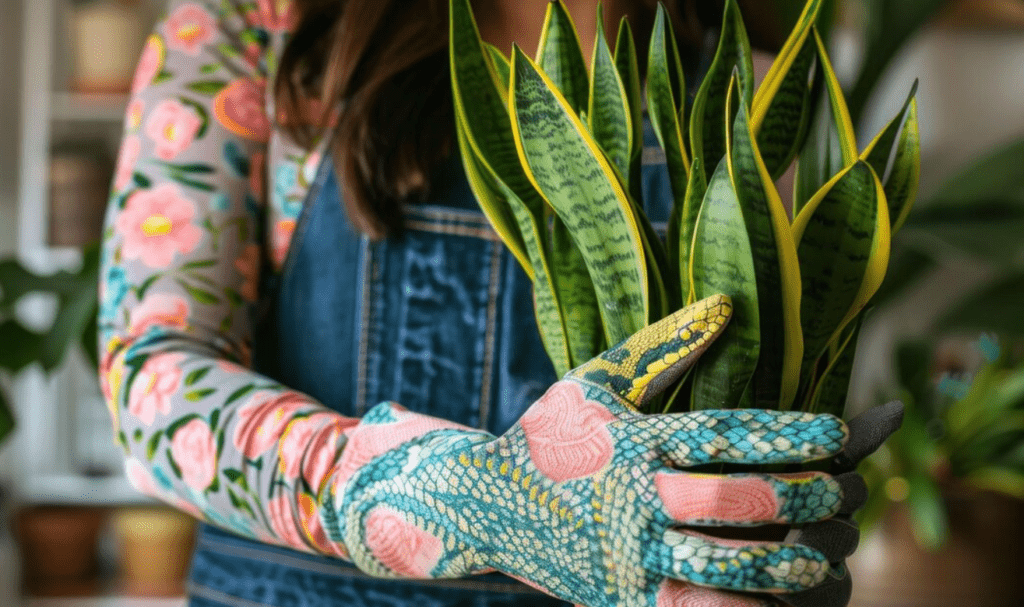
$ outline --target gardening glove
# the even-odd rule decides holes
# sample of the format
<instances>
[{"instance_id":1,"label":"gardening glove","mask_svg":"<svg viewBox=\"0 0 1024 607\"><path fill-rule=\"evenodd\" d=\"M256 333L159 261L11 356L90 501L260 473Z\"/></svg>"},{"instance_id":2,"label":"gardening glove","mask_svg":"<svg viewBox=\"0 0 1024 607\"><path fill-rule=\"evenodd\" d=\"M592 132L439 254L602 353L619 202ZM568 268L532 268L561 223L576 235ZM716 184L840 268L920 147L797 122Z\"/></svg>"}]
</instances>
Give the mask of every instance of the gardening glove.
<instances>
[{"instance_id":1,"label":"gardening glove","mask_svg":"<svg viewBox=\"0 0 1024 607\"><path fill-rule=\"evenodd\" d=\"M904 410L902 402L893 401L888 404L872 408L848 422L849 439L844 449L831 462L830 471L852 480L844 484L844 499L839 514L830 519L809 524L800 529L794 529L785 540L813 547L829 559L830 567L825 581L812 589L780 596L784 603L793 607L818 607L822 605L844 606L849 602L852 592L852 580L849 572L842 561L854 552L859 542L859 528L851 515L864 504L867 498L867 489L860 476L853 472L861 461L880 447L901 426Z\"/></svg>"},{"instance_id":2,"label":"gardening glove","mask_svg":"<svg viewBox=\"0 0 1024 607\"><path fill-rule=\"evenodd\" d=\"M561 599L589 607L673 605L749 606L770 604L762 598L735 592L791 593L815 587L828 577L829 557L807 545L717 539L679 526L802 524L831 518L843 508L844 480L823 473L710 475L682 471L687 467L716 463L771 465L803 462L837 456L847 440L847 426L835 416L760 410L712 410L678 414L642 415L637 407L676 380L723 329L731 312L731 300L721 295L702 300L643 330L575 370L554 385L501 437L406 411L392 402L376 406L351 433L334 475L321 490L322 516L331 539L343 545L358 568L379 577L452 578L498 570Z\"/></svg>"}]
</instances>

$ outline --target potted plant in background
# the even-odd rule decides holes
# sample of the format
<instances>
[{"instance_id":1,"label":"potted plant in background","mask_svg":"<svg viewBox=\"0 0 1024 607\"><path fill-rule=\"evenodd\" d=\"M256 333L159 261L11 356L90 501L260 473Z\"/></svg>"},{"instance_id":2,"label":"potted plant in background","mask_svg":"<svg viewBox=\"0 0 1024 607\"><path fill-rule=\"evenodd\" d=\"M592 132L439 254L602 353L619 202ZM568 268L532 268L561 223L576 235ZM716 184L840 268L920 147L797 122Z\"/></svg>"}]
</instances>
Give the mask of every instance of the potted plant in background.
<instances>
[{"instance_id":1,"label":"potted plant in background","mask_svg":"<svg viewBox=\"0 0 1024 607\"><path fill-rule=\"evenodd\" d=\"M99 264L99 247L94 245L85 250L79 269L48 274L36 274L13 258L0 261L0 363L0 370L12 376L37 363L47 375L60 367L70 349L79 344L95 366L96 360L97 275ZM96 546L104 519L101 509L38 505L20 510L15 517L17 536L21 545L21 557L27 591L37 594L91 594L99 590L97 574L99 569ZM48 296L56 300L56 310L52 324L43 330L32 329L19 319L17 309L19 302L29 294ZM0 389L0 442L14 430L14 419L7 396Z\"/></svg>"}]
</instances>

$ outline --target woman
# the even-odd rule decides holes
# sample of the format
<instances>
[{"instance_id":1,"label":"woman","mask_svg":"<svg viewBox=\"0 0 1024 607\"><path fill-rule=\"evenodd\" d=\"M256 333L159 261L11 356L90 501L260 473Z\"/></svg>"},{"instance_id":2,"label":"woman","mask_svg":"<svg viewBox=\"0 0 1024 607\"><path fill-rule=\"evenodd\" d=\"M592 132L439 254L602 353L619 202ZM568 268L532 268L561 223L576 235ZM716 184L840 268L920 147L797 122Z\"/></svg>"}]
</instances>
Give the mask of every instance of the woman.
<instances>
[{"instance_id":1,"label":"woman","mask_svg":"<svg viewBox=\"0 0 1024 607\"><path fill-rule=\"evenodd\" d=\"M135 487L204 520L189 585L191 605L564 605L771 605L760 590L784 594L794 605L820 599L827 580L844 579L841 568L827 566L849 553L850 534L829 549L805 532L800 543L750 547L674 529L681 524L811 523L855 509L856 477L828 475L724 478L686 475L675 468L705 461L792 462L836 455L847 438L846 426L832 417L735 413L639 418L624 397L583 369L556 385L534 323L529 282L494 236L469 191L454 147L446 55L447 1L175 0L146 45L133 85L106 231L101 316L104 391ZM503 48L535 46L546 1L495 0L477 7L484 37ZM728 314L727 300L711 299L637 338L662 344L692 327L691 351L668 371L677 375L714 338ZM640 31L649 30L650 6L620 1L606 6L609 23L631 11ZM595 0L567 2L583 33L594 31ZM645 166L646 199L667 202L665 176Z\"/></svg>"}]
</instances>

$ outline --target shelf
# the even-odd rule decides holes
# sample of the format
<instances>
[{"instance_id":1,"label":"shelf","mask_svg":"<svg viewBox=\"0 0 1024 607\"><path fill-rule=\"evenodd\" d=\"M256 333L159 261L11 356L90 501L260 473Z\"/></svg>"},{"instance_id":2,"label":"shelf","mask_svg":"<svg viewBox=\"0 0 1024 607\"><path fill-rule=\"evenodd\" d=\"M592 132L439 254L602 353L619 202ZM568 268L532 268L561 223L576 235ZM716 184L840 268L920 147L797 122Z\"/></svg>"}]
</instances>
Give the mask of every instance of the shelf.
<instances>
[{"instance_id":1,"label":"shelf","mask_svg":"<svg viewBox=\"0 0 1024 607\"><path fill-rule=\"evenodd\" d=\"M136 491L123 476L98 478L91 478L68 474L48 474L28 477L25 481L21 491L22 502L39 504L66 505L113 506L122 505L151 505L157 503L154 499L145 496Z\"/></svg>"},{"instance_id":2,"label":"shelf","mask_svg":"<svg viewBox=\"0 0 1024 607\"><path fill-rule=\"evenodd\" d=\"M103 94L55 93L52 98L52 105L51 114L53 119L68 122L92 122L119 123L123 122L128 101L128 95Z\"/></svg>"},{"instance_id":3,"label":"shelf","mask_svg":"<svg viewBox=\"0 0 1024 607\"><path fill-rule=\"evenodd\" d=\"M23 599L23 607L186 607L186 598L160 598L117 596L104 596L100 597L37 598L33 597Z\"/></svg>"}]
</instances>

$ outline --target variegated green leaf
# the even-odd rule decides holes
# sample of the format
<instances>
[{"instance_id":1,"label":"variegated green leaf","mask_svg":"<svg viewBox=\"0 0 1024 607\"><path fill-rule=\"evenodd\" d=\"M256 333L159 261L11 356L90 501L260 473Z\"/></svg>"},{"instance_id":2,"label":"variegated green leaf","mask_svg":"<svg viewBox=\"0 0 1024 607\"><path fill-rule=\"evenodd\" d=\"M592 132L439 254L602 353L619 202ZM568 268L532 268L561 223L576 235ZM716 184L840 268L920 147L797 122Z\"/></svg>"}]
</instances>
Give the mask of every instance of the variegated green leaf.
<instances>
[{"instance_id":1,"label":"variegated green leaf","mask_svg":"<svg viewBox=\"0 0 1024 607\"><path fill-rule=\"evenodd\" d=\"M799 153L795 167L793 193L793 216L798 215L810 198L832 177L842 169L842 156L838 148L838 136L826 102L822 99L815 111L808 134Z\"/></svg>"},{"instance_id":2,"label":"variegated green leaf","mask_svg":"<svg viewBox=\"0 0 1024 607\"><path fill-rule=\"evenodd\" d=\"M615 63L624 86L630 113L631 128L630 167L627 177L630 193L634 200L641 200L640 178L643 144L643 126L640 75L634 39L628 22L624 17L620 23L615 49Z\"/></svg>"},{"instance_id":3,"label":"variegated green leaf","mask_svg":"<svg viewBox=\"0 0 1024 607\"><path fill-rule=\"evenodd\" d=\"M559 92L552 81L518 48L513 49L510 113L514 116L513 132L521 159L532 181L565 224L584 257L595 289L607 343L617 343L646 325L648 308L646 263L641 236L627 195L621 186L613 168L565 98Z\"/></svg>"},{"instance_id":4,"label":"variegated green leaf","mask_svg":"<svg viewBox=\"0 0 1024 607\"><path fill-rule=\"evenodd\" d=\"M800 152L795 176L793 208L795 215L802 211L803 207L814 194L841 169L851 166L858 158L852 121L840 86L818 31L815 27L812 32L817 50L817 68L825 85L827 102L824 110L817 107L810 131Z\"/></svg>"},{"instance_id":5,"label":"variegated green leaf","mask_svg":"<svg viewBox=\"0 0 1024 607\"><path fill-rule=\"evenodd\" d=\"M731 297L734 311L727 328L702 356L694 370L692 408L698 410L736 407L752 378L759 359L761 329L753 252L740 202L729 176L727 162L723 159L708 185L695 226L689 268L692 291L698 300L720 292Z\"/></svg>"},{"instance_id":6,"label":"variegated green leaf","mask_svg":"<svg viewBox=\"0 0 1024 607\"><path fill-rule=\"evenodd\" d=\"M803 384L807 382L817 361L878 288L884 275L889 253L889 224L888 211L880 181L866 162L858 161L828 182L804 207L793 222L793 233L796 240L802 278L801 322L804 342Z\"/></svg>"},{"instance_id":7,"label":"variegated green leaf","mask_svg":"<svg viewBox=\"0 0 1024 607\"><path fill-rule=\"evenodd\" d=\"M883 177L883 184L889 209L890 220L894 234L900 228L908 215L916 196L920 174L920 138L917 117L917 105L915 97L917 86L916 80L902 109L879 133L861 154L861 158L870 164L877 174Z\"/></svg>"},{"instance_id":8,"label":"variegated green leaf","mask_svg":"<svg viewBox=\"0 0 1024 607\"><path fill-rule=\"evenodd\" d=\"M592 62L593 69L591 74L589 100L587 115L591 132L594 138L618 170L624 182L629 183L633 132L633 124L626 87L621 79L613 56L605 38L603 28L598 26ZM603 22L602 13L599 7L598 14L598 24Z\"/></svg>"},{"instance_id":9,"label":"variegated green leaf","mask_svg":"<svg viewBox=\"0 0 1024 607\"><path fill-rule=\"evenodd\" d=\"M478 200L497 200L499 204L504 204L512 212L518 231L521 235L530 265L528 275L532 276L534 286L535 314L543 343L558 377L577 365L571 361L567 328L563 320L563 309L553 281L559 275L552 276L544 246L542 217L535 216L523 201L495 175L466 136L468 127L460 121L457 130L465 168L468 180Z\"/></svg>"},{"instance_id":10,"label":"variegated green leaf","mask_svg":"<svg viewBox=\"0 0 1024 607\"><path fill-rule=\"evenodd\" d=\"M795 51L791 57L780 54L771 68L778 66L788 68L777 80L773 93L769 96L762 93L766 86L763 82L753 104L751 123L765 162L771 176L776 179L784 173L802 146L807 135L813 113L814 64L817 52L815 41L808 36L809 28L803 35L803 46Z\"/></svg>"},{"instance_id":11,"label":"variegated green leaf","mask_svg":"<svg viewBox=\"0 0 1024 607\"><path fill-rule=\"evenodd\" d=\"M811 27L816 23L825 0L809 0L804 6L798 19L753 98L751 120L755 132L759 132L762 124L774 99L785 87L783 83L791 74L798 57L803 51L810 36Z\"/></svg>"},{"instance_id":12,"label":"variegated green leaf","mask_svg":"<svg viewBox=\"0 0 1024 607\"><path fill-rule=\"evenodd\" d=\"M509 72L510 68L508 58L495 46L485 42L484 45L491 59L498 82L503 86L507 96L507 91L510 73Z\"/></svg>"},{"instance_id":13,"label":"variegated green leaf","mask_svg":"<svg viewBox=\"0 0 1024 607\"><path fill-rule=\"evenodd\" d=\"M553 284L558 295L561 317L564 323L572 368L579 366L601 353L606 347L597 297L585 260L563 221L557 216L552 218L552 228L550 257L554 278Z\"/></svg>"},{"instance_id":14,"label":"variegated green leaf","mask_svg":"<svg viewBox=\"0 0 1024 607\"><path fill-rule=\"evenodd\" d=\"M578 115L587 109L589 86L587 65L580 45L578 33L569 13L562 0L552 0L548 5L540 41L538 46L536 62Z\"/></svg>"},{"instance_id":15,"label":"variegated green leaf","mask_svg":"<svg viewBox=\"0 0 1024 607\"><path fill-rule=\"evenodd\" d=\"M680 278L685 290L682 294L681 299L686 306L697 300L692 288L692 280L689 274L691 251L693 240L693 232L702 203L708 188L701 159L695 157L691 170L683 204L674 206L673 213L680 213L677 222L679 235L674 236L670 234L668 238L674 238L678 241L676 254L678 266L681 270Z\"/></svg>"},{"instance_id":16,"label":"variegated green leaf","mask_svg":"<svg viewBox=\"0 0 1024 607\"><path fill-rule=\"evenodd\" d=\"M858 338L863 316L859 315L855 321L848 327L843 338L837 344L834 354L830 355L828 362L822 374L815 382L814 391L811 396L809 406L805 406L803 410L818 413L830 413L842 418L846 405Z\"/></svg>"},{"instance_id":17,"label":"variegated green leaf","mask_svg":"<svg viewBox=\"0 0 1024 607\"><path fill-rule=\"evenodd\" d=\"M679 221L685 216L692 215L684 209L690 164L685 145L685 121L680 118L685 104L685 83L675 39L664 6L659 3L648 54L647 85L646 89L648 109L653 129L665 153L667 169L673 198L673 207L667 227L667 257L670 261L669 276L676 276L684 272L674 261L680 258L679 244L684 232L692 234L692 226L682 229Z\"/></svg>"},{"instance_id":18,"label":"variegated green leaf","mask_svg":"<svg viewBox=\"0 0 1024 607\"><path fill-rule=\"evenodd\" d=\"M728 92L734 71L738 72L741 95L737 95L734 100L743 99L748 108L753 96L753 68L750 44L736 0L726 0L719 42L714 58L695 97L690 118L690 149L693 157L701 157L703 166L708 170L717 166L719 161L726 153L727 128L733 121L733 110L727 103Z\"/></svg>"},{"instance_id":19,"label":"variegated green leaf","mask_svg":"<svg viewBox=\"0 0 1024 607\"><path fill-rule=\"evenodd\" d=\"M753 388L755 407L786 410L790 407L798 392L803 343L800 332L800 269L787 215L779 195L763 161L752 132L745 100L741 99L733 127L728 130L728 166L734 189L739 199L749 236L756 274L761 331L760 358Z\"/></svg>"},{"instance_id":20,"label":"variegated green leaf","mask_svg":"<svg viewBox=\"0 0 1024 607\"><path fill-rule=\"evenodd\" d=\"M818 61L823 73L825 86L838 138L839 147L844 167L852 165L858 159L855 133L851 118L842 89L833 68L826 48L817 28L812 28L813 36L818 49Z\"/></svg>"},{"instance_id":21,"label":"variegated green leaf","mask_svg":"<svg viewBox=\"0 0 1024 607\"><path fill-rule=\"evenodd\" d=\"M464 134L499 179L525 203L536 217L542 217L543 203L524 173L512 135L512 130L505 97L500 91L497 76L481 42L468 0L452 0L450 15L450 57L454 103L457 122L465 130ZM483 210L499 235L532 279L534 270L526 251L522 236L509 206L492 188L473 188ZM462 162L467 163L465 148Z\"/></svg>"}]
</instances>

